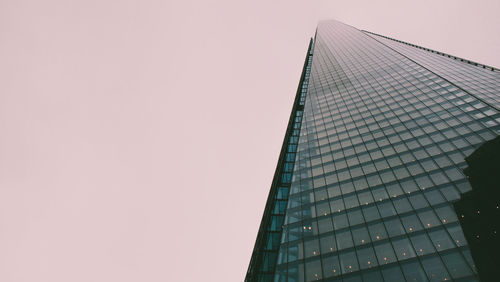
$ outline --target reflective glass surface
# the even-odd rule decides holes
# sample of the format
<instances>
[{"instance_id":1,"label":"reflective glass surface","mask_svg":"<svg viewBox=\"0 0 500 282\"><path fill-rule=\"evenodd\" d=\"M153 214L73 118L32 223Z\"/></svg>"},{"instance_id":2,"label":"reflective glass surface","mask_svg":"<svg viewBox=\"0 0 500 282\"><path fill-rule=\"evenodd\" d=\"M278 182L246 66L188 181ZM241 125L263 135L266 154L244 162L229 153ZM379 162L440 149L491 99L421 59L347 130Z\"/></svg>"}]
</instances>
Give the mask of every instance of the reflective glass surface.
<instances>
[{"instance_id":1,"label":"reflective glass surface","mask_svg":"<svg viewBox=\"0 0 500 282\"><path fill-rule=\"evenodd\" d=\"M460 198L460 194L472 189L462 170L466 166L464 158L484 142L500 135L500 113L497 109L500 104L500 72L488 69L424 50L362 31L335 21L327 21L319 23L315 40L312 62L287 206L274 281L439 281L457 279L478 280L468 247L451 202Z\"/></svg>"}]
</instances>

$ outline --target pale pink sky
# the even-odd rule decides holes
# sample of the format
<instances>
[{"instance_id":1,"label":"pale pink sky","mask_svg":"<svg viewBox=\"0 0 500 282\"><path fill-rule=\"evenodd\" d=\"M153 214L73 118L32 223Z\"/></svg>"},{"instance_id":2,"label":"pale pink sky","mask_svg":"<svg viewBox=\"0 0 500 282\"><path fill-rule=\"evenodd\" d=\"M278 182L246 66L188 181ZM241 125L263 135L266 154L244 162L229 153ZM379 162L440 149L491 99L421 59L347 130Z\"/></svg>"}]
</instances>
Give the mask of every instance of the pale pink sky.
<instances>
[{"instance_id":1,"label":"pale pink sky","mask_svg":"<svg viewBox=\"0 0 500 282\"><path fill-rule=\"evenodd\" d=\"M223 0L213 1L109 0L61 1L5 0L0 2L0 282L177 281L242 281L246 271L276 163L308 42L318 20L334 18L357 27L498 67L500 63L500 4L499 0L483 1L332 1L261 0L245 1Z\"/></svg>"}]
</instances>

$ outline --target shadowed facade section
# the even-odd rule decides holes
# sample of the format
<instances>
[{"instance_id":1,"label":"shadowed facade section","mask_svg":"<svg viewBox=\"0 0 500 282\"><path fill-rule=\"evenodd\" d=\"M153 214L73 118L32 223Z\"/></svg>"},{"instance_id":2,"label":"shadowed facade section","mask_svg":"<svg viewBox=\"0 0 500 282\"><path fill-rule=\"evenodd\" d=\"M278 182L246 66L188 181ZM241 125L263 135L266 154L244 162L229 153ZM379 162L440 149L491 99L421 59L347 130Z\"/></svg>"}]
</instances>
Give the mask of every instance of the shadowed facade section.
<instances>
[{"instance_id":1,"label":"shadowed facade section","mask_svg":"<svg viewBox=\"0 0 500 282\"><path fill-rule=\"evenodd\" d=\"M500 270L497 257L500 252L500 140L500 136L492 140L487 142L480 147L466 159L468 166L464 171L472 185L472 190L462 195L461 199L453 204L458 215L466 238L469 243L474 260L478 269L479 275L482 281L497 281L500 276Z\"/></svg>"}]
</instances>

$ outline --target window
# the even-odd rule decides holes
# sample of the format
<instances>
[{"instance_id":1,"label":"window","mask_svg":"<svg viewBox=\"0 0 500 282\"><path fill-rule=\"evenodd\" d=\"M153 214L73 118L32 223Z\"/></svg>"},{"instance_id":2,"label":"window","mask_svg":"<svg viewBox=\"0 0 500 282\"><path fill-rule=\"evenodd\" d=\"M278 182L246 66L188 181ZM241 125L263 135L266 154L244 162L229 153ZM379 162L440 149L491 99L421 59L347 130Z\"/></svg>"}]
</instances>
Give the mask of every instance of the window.
<instances>
[{"instance_id":1,"label":"window","mask_svg":"<svg viewBox=\"0 0 500 282\"><path fill-rule=\"evenodd\" d=\"M449 249L454 247L455 246L447 233L443 228L439 228L431 231L428 233L433 243L433 244L437 251L441 251Z\"/></svg>"},{"instance_id":2,"label":"window","mask_svg":"<svg viewBox=\"0 0 500 282\"><path fill-rule=\"evenodd\" d=\"M357 254L361 269L365 269L373 267L378 266L377 258L376 257L374 251L372 247L368 247L364 248L360 248L356 249Z\"/></svg>"},{"instance_id":3,"label":"window","mask_svg":"<svg viewBox=\"0 0 500 282\"><path fill-rule=\"evenodd\" d=\"M341 273L340 267L339 260L337 256L330 256L322 259L323 267L325 278L336 276L340 275Z\"/></svg>"},{"instance_id":4,"label":"window","mask_svg":"<svg viewBox=\"0 0 500 282\"><path fill-rule=\"evenodd\" d=\"M340 263L343 275L344 274L345 274L353 272L359 270L359 268L355 252L354 251L350 251L345 253L340 254Z\"/></svg>"},{"instance_id":5,"label":"window","mask_svg":"<svg viewBox=\"0 0 500 282\"><path fill-rule=\"evenodd\" d=\"M453 253L444 254L442 257L444 262L448 269L451 275L454 279L470 275L472 275L472 273L469 267L462 256L458 253L457 252L453 252Z\"/></svg>"},{"instance_id":6,"label":"window","mask_svg":"<svg viewBox=\"0 0 500 282\"><path fill-rule=\"evenodd\" d=\"M356 194L351 194L353 195L346 196L344 197L345 207L348 209L353 208L359 206L359 203Z\"/></svg>"},{"instance_id":7,"label":"window","mask_svg":"<svg viewBox=\"0 0 500 282\"><path fill-rule=\"evenodd\" d=\"M370 237L370 236L366 227L365 226L361 226L359 227L351 229L354 242L355 245L358 246L366 244L370 242L371 242Z\"/></svg>"},{"instance_id":8,"label":"window","mask_svg":"<svg viewBox=\"0 0 500 282\"><path fill-rule=\"evenodd\" d=\"M422 264L429 280L432 281L441 281L450 280L451 278L440 259L437 255L433 255L433 256L423 258L422 260Z\"/></svg>"},{"instance_id":9,"label":"window","mask_svg":"<svg viewBox=\"0 0 500 282\"><path fill-rule=\"evenodd\" d=\"M377 256L380 265L391 263L396 261L396 257L390 244L391 243L386 242L386 243L379 244L374 246Z\"/></svg>"},{"instance_id":10,"label":"window","mask_svg":"<svg viewBox=\"0 0 500 282\"><path fill-rule=\"evenodd\" d=\"M414 209L419 209L424 208L429 206L423 194L419 193L417 194L413 194L408 197L410 202Z\"/></svg>"},{"instance_id":11,"label":"window","mask_svg":"<svg viewBox=\"0 0 500 282\"><path fill-rule=\"evenodd\" d=\"M345 209L344 202L342 198L337 199L333 200L330 202L331 206L332 212L340 212L344 210Z\"/></svg>"},{"instance_id":12,"label":"window","mask_svg":"<svg viewBox=\"0 0 500 282\"><path fill-rule=\"evenodd\" d=\"M416 255L412 246L408 238L404 237L404 238L397 239L392 241L393 246L397 256L400 261L415 257Z\"/></svg>"},{"instance_id":13,"label":"window","mask_svg":"<svg viewBox=\"0 0 500 282\"><path fill-rule=\"evenodd\" d=\"M398 197L393 199L393 203L399 215L400 214L413 210L407 198L405 197Z\"/></svg>"},{"instance_id":14,"label":"window","mask_svg":"<svg viewBox=\"0 0 500 282\"><path fill-rule=\"evenodd\" d=\"M440 190L429 190L431 191L427 191L424 193L427 199L431 205L437 205L437 204L445 202L445 200L439 191Z\"/></svg>"},{"instance_id":15,"label":"window","mask_svg":"<svg viewBox=\"0 0 500 282\"><path fill-rule=\"evenodd\" d=\"M330 207L328 202L322 202L324 203L317 204L316 207L317 216L321 216L328 215L330 212Z\"/></svg>"},{"instance_id":16,"label":"window","mask_svg":"<svg viewBox=\"0 0 500 282\"><path fill-rule=\"evenodd\" d=\"M409 215L403 216L402 215L401 220L405 229L407 233L410 233L421 230L423 228L422 227L418 218L415 214L411 214Z\"/></svg>"},{"instance_id":17,"label":"window","mask_svg":"<svg viewBox=\"0 0 500 282\"><path fill-rule=\"evenodd\" d=\"M436 216L432 210L425 210L427 211L422 211L418 212L418 215L425 228L429 228L434 227L440 225L440 221L439 220Z\"/></svg>"},{"instance_id":18,"label":"window","mask_svg":"<svg viewBox=\"0 0 500 282\"><path fill-rule=\"evenodd\" d=\"M364 217L367 222L373 221L379 219L380 217L377 207L372 205L373 206L370 206L362 207L362 212L363 210Z\"/></svg>"},{"instance_id":19,"label":"window","mask_svg":"<svg viewBox=\"0 0 500 282\"><path fill-rule=\"evenodd\" d=\"M351 210L348 212L348 216L349 222L351 226L363 223L364 221L361 209L354 209L356 210Z\"/></svg>"},{"instance_id":20,"label":"window","mask_svg":"<svg viewBox=\"0 0 500 282\"><path fill-rule=\"evenodd\" d=\"M405 234L405 232L403 227L401 224L399 219L397 218L391 218L393 219L385 220L384 219L384 223L388 233L390 237L398 236L399 235Z\"/></svg>"},{"instance_id":21,"label":"window","mask_svg":"<svg viewBox=\"0 0 500 282\"><path fill-rule=\"evenodd\" d=\"M405 281L405 278L404 278L399 266L400 265L395 264L393 265L383 269L382 272L384 279L384 281Z\"/></svg>"},{"instance_id":22,"label":"window","mask_svg":"<svg viewBox=\"0 0 500 282\"><path fill-rule=\"evenodd\" d=\"M353 245L352 237L351 234L350 230L343 230L345 231L338 232L336 233L337 245L339 250L340 250L352 247Z\"/></svg>"},{"instance_id":23,"label":"window","mask_svg":"<svg viewBox=\"0 0 500 282\"><path fill-rule=\"evenodd\" d=\"M368 227L373 242L378 241L387 238L387 233L386 233L384 225L381 223L371 223L373 224L369 224Z\"/></svg>"},{"instance_id":24,"label":"window","mask_svg":"<svg viewBox=\"0 0 500 282\"><path fill-rule=\"evenodd\" d=\"M336 214L333 218L334 229L337 230L348 226L348 222L347 217L345 212L341 212L343 213Z\"/></svg>"},{"instance_id":25,"label":"window","mask_svg":"<svg viewBox=\"0 0 500 282\"><path fill-rule=\"evenodd\" d=\"M319 232L320 234L332 231L333 229L332 219L329 217L325 218L322 218L318 220L318 224Z\"/></svg>"},{"instance_id":26,"label":"window","mask_svg":"<svg viewBox=\"0 0 500 282\"><path fill-rule=\"evenodd\" d=\"M415 249L416 255L420 256L428 254L435 252L431 242L428 237L425 233L424 233L410 237L411 240Z\"/></svg>"},{"instance_id":27,"label":"window","mask_svg":"<svg viewBox=\"0 0 500 282\"><path fill-rule=\"evenodd\" d=\"M374 200L370 191L365 191L363 192L359 192L358 195L359 200L361 205L367 205L373 202L374 202Z\"/></svg>"},{"instance_id":28,"label":"window","mask_svg":"<svg viewBox=\"0 0 500 282\"><path fill-rule=\"evenodd\" d=\"M382 217L388 217L396 214L396 212L391 202L389 201L384 201L386 202L377 203L378 208Z\"/></svg>"},{"instance_id":29,"label":"window","mask_svg":"<svg viewBox=\"0 0 500 282\"><path fill-rule=\"evenodd\" d=\"M305 256L306 258L310 257L317 256L320 254L319 248L319 244L318 239L310 239L312 240L305 241L304 245L305 247Z\"/></svg>"},{"instance_id":30,"label":"window","mask_svg":"<svg viewBox=\"0 0 500 282\"><path fill-rule=\"evenodd\" d=\"M317 260L311 261L306 263L305 267L306 269L306 281L312 281L322 279L322 271L320 261L318 258Z\"/></svg>"},{"instance_id":31,"label":"window","mask_svg":"<svg viewBox=\"0 0 500 282\"><path fill-rule=\"evenodd\" d=\"M402 264L401 266L402 268L407 281L428 281L428 280L425 273L420 265L418 261L412 260L414 261L409 261Z\"/></svg>"},{"instance_id":32,"label":"window","mask_svg":"<svg viewBox=\"0 0 500 282\"><path fill-rule=\"evenodd\" d=\"M373 271L363 272L363 281L378 282L382 282L383 280L383 279L379 270L371 270Z\"/></svg>"}]
</instances>

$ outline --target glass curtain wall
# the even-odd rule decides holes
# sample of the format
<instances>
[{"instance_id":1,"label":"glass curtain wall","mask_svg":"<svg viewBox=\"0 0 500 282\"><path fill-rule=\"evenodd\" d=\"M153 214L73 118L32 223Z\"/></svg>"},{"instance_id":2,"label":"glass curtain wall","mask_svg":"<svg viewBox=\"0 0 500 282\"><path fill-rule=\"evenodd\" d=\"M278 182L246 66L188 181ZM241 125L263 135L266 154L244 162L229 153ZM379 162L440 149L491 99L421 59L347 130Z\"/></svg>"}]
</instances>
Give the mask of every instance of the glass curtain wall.
<instances>
[{"instance_id":1,"label":"glass curtain wall","mask_svg":"<svg viewBox=\"0 0 500 282\"><path fill-rule=\"evenodd\" d=\"M336 21L325 21L318 25L315 41L310 75L287 206L275 272L273 281L478 281L477 272L452 203L472 188L462 170L466 165L464 159L480 145L500 134L500 74L498 70L359 30Z\"/></svg>"}]
</instances>

